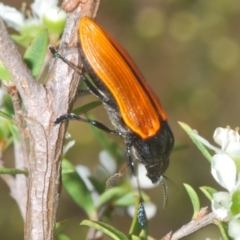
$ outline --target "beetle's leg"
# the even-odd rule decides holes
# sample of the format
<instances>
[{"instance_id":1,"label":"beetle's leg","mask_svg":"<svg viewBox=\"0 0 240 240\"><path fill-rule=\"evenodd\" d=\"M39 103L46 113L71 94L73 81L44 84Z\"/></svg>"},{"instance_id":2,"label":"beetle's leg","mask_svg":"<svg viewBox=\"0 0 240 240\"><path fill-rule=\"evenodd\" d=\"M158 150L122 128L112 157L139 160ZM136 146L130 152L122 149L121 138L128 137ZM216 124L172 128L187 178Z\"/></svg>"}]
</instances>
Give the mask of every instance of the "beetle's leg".
<instances>
[{"instance_id":1,"label":"beetle's leg","mask_svg":"<svg viewBox=\"0 0 240 240\"><path fill-rule=\"evenodd\" d=\"M126 153L127 153L128 163L131 170L134 176L136 176L136 171L134 162L131 155L131 143L129 144L127 144Z\"/></svg>"},{"instance_id":2,"label":"beetle's leg","mask_svg":"<svg viewBox=\"0 0 240 240\"><path fill-rule=\"evenodd\" d=\"M120 179L125 173L127 171L128 167L127 163L125 163L121 169L116 173L109 178L106 182L106 189L108 189L112 187L117 185L119 183Z\"/></svg>"},{"instance_id":3,"label":"beetle's leg","mask_svg":"<svg viewBox=\"0 0 240 240\"><path fill-rule=\"evenodd\" d=\"M83 80L87 87L89 92L96 96L98 98L102 100L104 100L104 96L99 91L87 78L83 73L80 73L78 72L82 80Z\"/></svg>"},{"instance_id":4,"label":"beetle's leg","mask_svg":"<svg viewBox=\"0 0 240 240\"><path fill-rule=\"evenodd\" d=\"M139 200L138 217L138 221L142 228L143 227L146 225L147 219L144 206L143 204L144 202L142 195L142 191L140 185L138 172L137 170L134 162L131 155L131 144L127 144L127 150L126 148L128 160L129 161L129 165L134 176L135 176L137 183L138 192L139 196Z\"/></svg>"},{"instance_id":5,"label":"beetle's leg","mask_svg":"<svg viewBox=\"0 0 240 240\"><path fill-rule=\"evenodd\" d=\"M74 70L81 75L82 74L80 69L78 69L78 67L73 64L65 58L60 54L57 52L55 48L51 46L50 48L49 46L49 48L51 52L55 58L59 58L60 59L68 65Z\"/></svg>"},{"instance_id":6,"label":"beetle's leg","mask_svg":"<svg viewBox=\"0 0 240 240\"><path fill-rule=\"evenodd\" d=\"M102 123L98 121L87 119L81 117L73 114L65 114L56 119L54 123L57 124L61 123L62 121L69 120L76 120L84 122L89 123L94 126L110 134L114 134L121 135L121 133L117 131L113 130L112 130L107 127Z\"/></svg>"},{"instance_id":7,"label":"beetle's leg","mask_svg":"<svg viewBox=\"0 0 240 240\"><path fill-rule=\"evenodd\" d=\"M78 75L79 73L82 80L83 80L86 85L88 89L79 89L78 92L80 95L87 95L92 94L103 101L104 101L104 96L100 93L102 92L99 92L97 88L93 85L92 84L84 75L84 74L81 73L81 75L78 71Z\"/></svg>"},{"instance_id":8,"label":"beetle's leg","mask_svg":"<svg viewBox=\"0 0 240 240\"><path fill-rule=\"evenodd\" d=\"M84 81L88 88L87 90L80 90L80 93L85 94L91 93L95 95L97 97L103 100L104 100L104 96L98 90L87 78L82 72L82 71L78 69L75 65L70 62L65 58L60 55L53 47L51 47L49 48L51 52L55 57L60 59L67 64L78 73L83 81ZM80 121L89 123L94 126L102 130L111 134L116 134L121 135L121 133L117 131L113 130L110 129L100 122L98 121L86 119L83 118L73 114L66 114L57 118L54 123L57 124L65 120L70 120L74 119Z\"/></svg>"},{"instance_id":9,"label":"beetle's leg","mask_svg":"<svg viewBox=\"0 0 240 240\"><path fill-rule=\"evenodd\" d=\"M89 91L97 97L101 99L105 98L103 96L92 84L85 76L82 72L82 68L81 70L76 66L70 62L60 54L58 53L54 47L49 47L49 48L51 52L54 56L55 57L60 59L68 65L79 74L81 78L85 83L87 86Z\"/></svg>"}]
</instances>

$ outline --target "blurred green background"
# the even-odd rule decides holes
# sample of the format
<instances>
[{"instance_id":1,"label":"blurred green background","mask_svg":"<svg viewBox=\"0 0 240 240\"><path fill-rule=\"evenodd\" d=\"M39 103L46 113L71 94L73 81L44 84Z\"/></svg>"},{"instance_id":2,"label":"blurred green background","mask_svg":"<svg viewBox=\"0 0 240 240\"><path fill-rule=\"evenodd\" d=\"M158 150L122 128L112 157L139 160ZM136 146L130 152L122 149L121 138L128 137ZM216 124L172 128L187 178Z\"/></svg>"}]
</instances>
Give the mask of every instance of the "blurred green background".
<instances>
[{"instance_id":1,"label":"blurred green background","mask_svg":"<svg viewBox=\"0 0 240 240\"><path fill-rule=\"evenodd\" d=\"M220 189L211 177L209 164L179 126L177 121L185 122L198 131L200 135L213 142L212 137L214 131L218 126L225 127L229 125L233 128L239 126L239 109L237 105L240 101L239 89L240 85L240 24L240 1L236 0L112 0L102 0L98 11L97 22L126 48L141 70L147 80L159 97L169 118L169 123L174 133L176 142L187 144L187 149L173 152L170 165L165 174L169 180L165 180L169 191L167 208L162 209L163 197L161 186L147 191L158 208L157 214L149 223L149 234L159 239L170 231L176 230L191 220L192 208L189 198L182 184L187 183L194 187L201 199L201 206L210 206L209 202L198 189L200 186L207 185ZM77 142L75 146L67 153L67 158L75 164L84 164L94 171L94 167L99 163L98 155L101 150L90 127L83 123L71 122L69 126L69 131ZM0 179L0 232L3 239L23 239L23 223L16 205L9 195L9 190L4 182ZM58 214L58 221L68 218L70 222L64 232L73 239L82 239L88 228L78 226L80 222L87 217L83 214L63 189L61 197ZM217 239L220 235L216 226L210 226L184 239L190 240L201 239L208 237ZM111 222L113 226L127 233L132 219L126 215L121 217L116 215ZM96 118L110 125L107 116L101 106L92 112ZM77 100L75 106L89 102L94 97L85 97ZM12 161L13 155L11 148L2 158L7 162ZM21 4L9 0L4 3L19 8ZM121 139L117 139L124 150L124 145Z\"/></svg>"}]
</instances>

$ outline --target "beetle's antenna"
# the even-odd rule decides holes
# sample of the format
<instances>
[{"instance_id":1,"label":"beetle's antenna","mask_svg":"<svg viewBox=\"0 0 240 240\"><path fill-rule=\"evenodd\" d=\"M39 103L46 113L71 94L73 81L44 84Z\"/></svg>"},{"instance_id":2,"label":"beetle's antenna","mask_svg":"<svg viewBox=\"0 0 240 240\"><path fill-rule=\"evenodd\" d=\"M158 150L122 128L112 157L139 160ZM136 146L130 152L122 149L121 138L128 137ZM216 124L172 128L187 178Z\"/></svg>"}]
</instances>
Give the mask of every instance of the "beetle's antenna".
<instances>
[{"instance_id":1,"label":"beetle's antenna","mask_svg":"<svg viewBox=\"0 0 240 240\"><path fill-rule=\"evenodd\" d=\"M165 208L167 203L168 194L168 190L167 185L165 185L164 181L164 177L162 176L160 176L159 181L162 186L163 186L163 190L164 196L163 195L164 200L163 204L163 208Z\"/></svg>"}]
</instances>

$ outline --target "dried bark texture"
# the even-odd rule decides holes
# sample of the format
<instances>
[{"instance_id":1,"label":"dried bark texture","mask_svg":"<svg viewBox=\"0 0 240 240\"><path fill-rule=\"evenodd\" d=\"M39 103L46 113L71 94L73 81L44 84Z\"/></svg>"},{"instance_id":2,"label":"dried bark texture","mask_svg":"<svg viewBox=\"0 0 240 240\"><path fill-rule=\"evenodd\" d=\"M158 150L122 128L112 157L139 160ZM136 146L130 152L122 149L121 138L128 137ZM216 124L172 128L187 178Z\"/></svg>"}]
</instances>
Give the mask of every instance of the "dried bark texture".
<instances>
[{"instance_id":1,"label":"dried bark texture","mask_svg":"<svg viewBox=\"0 0 240 240\"><path fill-rule=\"evenodd\" d=\"M73 70L60 60L54 60L54 64L51 67L45 86L37 82L32 76L30 72L24 63L15 45L10 38L1 19L0 22L0 59L11 74L14 83L21 97L25 110L16 113L16 123L20 123L24 119L27 123L29 134L29 147L24 139L24 134L20 128L22 146L18 150L25 159L21 163L21 168L26 167L29 172L27 188L23 186L22 192L26 195L27 191L27 205L25 200L18 203L24 217L26 212L25 231L25 239L30 240L46 240L54 239L54 230L56 222L56 214L61 188L61 156L66 126L66 124L54 125L55 118L63 114L69 112L72 106L79 82L79 76L75 74ZM79 58L77 50L71 51L71 55L65 53L70 46L76 46L76 33L80 16L85 16L94 17L100 0L95 1L91 0L84 3L84 8L81 4L68 16L59 51L73 63L79 66ZM16 184L11 185L15 187L10 192L16 191ZM14 199L22 198L19 193ZM29 153L25 152L29 148ZM83 8L87 9L87 13ZM17 119L20 115L21 119ZM17 162L16 166L20 166Z\"/></svg>"}]
</instances>

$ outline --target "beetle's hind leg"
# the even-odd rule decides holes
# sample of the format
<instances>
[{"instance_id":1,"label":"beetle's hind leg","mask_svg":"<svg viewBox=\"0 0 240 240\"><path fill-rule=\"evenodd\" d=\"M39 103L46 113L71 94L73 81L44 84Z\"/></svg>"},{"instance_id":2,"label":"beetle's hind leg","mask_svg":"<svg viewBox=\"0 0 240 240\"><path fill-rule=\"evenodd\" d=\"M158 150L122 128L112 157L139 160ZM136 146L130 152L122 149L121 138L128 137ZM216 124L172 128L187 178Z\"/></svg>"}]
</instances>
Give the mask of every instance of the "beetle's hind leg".
<instances>
[{"instance_id":1,"label":"beetle's hind leg","mask_svg":"<svg viewBox=\"0 0 240 240\"><path fill-rule=\"evenodd\" d=\"M88 89L82 91L86 92L84 93L86 94L90 93L94 95L98 98L102 100L104 100L104 97L98 90L89 80L85 75L86 74L85 70L82 71L84 72L80 74L81 80L83 80L86 85Z\"/></svg>"},{"instance_id":2,"label":"beetle's hind leg","mask_svg":"<svg viewBox=\"0 0 240 240\"><path fill-rule=\"evenodd\" d=\"M94 120L86 119L76 115L72 114L65 114L59 117L55 120L54 124L58 124L64 121L69 120L76 120L84 122L89 123L93 126L99 128L101 130L106 132L110 134L114 134L121 135L118 131L112 130L107 127L102 123L98 121Z\"/></svg>"}]
</instances>

